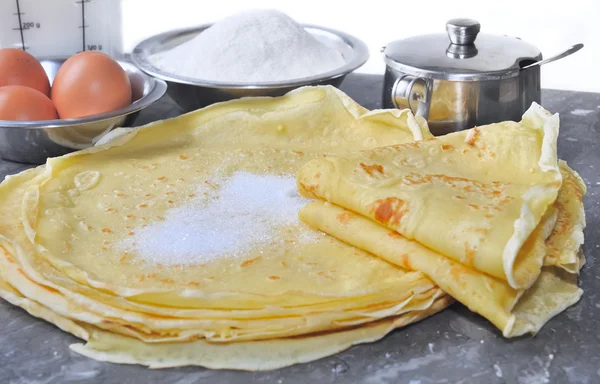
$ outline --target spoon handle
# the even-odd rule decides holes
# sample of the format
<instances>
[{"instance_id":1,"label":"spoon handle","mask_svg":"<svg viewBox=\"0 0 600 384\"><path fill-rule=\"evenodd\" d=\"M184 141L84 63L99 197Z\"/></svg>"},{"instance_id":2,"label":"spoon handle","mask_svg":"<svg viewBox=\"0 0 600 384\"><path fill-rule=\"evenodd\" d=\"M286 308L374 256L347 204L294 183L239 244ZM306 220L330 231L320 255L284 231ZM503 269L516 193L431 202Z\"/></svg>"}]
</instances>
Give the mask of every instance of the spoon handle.
<instances>
[{"instance_id":1,"label":"spoon handle","mask_svg":"<svg viewBox=\"0 0 600 384\"><path fill-rule=\"evenodd\" d=\"M570 55L578 51L585 46L581 43L579 43L572 46L566 50L556 55L552 56L548 58L528 65L520 69L524 70L537 66L539 66L558 60Z\"/></svg>"}]
</instances>

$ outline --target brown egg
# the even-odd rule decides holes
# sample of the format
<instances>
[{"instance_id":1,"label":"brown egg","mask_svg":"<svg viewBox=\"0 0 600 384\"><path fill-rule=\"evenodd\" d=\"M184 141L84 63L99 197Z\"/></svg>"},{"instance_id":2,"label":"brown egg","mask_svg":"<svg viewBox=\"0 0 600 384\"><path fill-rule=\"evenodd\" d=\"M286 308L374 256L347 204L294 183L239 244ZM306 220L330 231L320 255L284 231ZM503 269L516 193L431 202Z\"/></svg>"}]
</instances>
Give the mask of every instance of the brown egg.
<instances>
[{"instance_id":1,"label":"brown egg","mask_svg":"<svg viewBox=\"0 0 600 384\"><path fill-rule=\"evenodd\" d=\"M41 64L30 54L22 50L13 48L8 48L4 49L0 49L0 87L10 85L21 85L36 89L48 97L50 94L50 84L47 76Z\"/></svg>"},{"instance_id":2,"label":"brown egg","mask_svg":"<svg viewBox=\"0 0 600 384\"><path fill-rule=\"evenodd\" d=\"M0 120L32 121L47 120L53 120L59 118L52 101L44 94L32 88L18 85L11 85L9 86L0 87Z\"/></svg>"},{"instance_id":3,"label":"brown egg","mask_svg":"<svg viewBox=\"0 0 600 384\"><path fill-rule=\"evenodd\" d=\"M106 112L125 107L131 103L132 93L129 79L126 73L118 63L108 56L99 52L90 51L79 53L69 58L59 69L52 84L51 97L60 118L78 118Z\"/></svg>"}]
</instances>

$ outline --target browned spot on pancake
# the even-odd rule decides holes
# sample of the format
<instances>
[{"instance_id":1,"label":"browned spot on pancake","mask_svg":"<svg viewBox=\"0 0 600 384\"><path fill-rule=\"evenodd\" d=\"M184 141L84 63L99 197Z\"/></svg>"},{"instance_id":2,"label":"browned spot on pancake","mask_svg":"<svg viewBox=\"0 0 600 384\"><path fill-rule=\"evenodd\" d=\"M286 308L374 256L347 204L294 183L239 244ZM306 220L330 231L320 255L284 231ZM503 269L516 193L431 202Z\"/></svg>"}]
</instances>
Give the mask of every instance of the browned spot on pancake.
<instances>
[{"instance_id":1,"label":"browned spot on pancake","mask_svg":"<svg viewBox=\"0 0 600 384\"><path fill-rule=\"evenodd\" d=\"M261 258L259 255L258 257L251 259L245 261L240 264L241 267L245 267L250 265L254 263L260 259Z\"/></svg>"},{"instance_id":2,"label":"browned spot on pancake","mask_svg":"<svg viewBox=\"0 0 600 384\"><path fill-rule=\"evenodd\" d=\"M127 252L125 252L119 260L119 263L124 263L128 257L129 256Z\"/></svg>"},{"instance_id":3,"label":"browned spot on pancake","mask_svg":"<svg viewBox=\"0 0 600 384\"><path fill-rule=\"evenodd\" d=\"M401 239L403 236L397 232L395 231L391 231L387 233L388 236L395 239Z\"/></svg>"},{"instance_id":4,"label":"browned spot on pancake","mask_svg":"<svg viewBox=\"0 0 600 384\"><path fill-rule=\"evenodd\" d=\"M269 276L268 279L271 280L279 280L280 278L279 276L271 275L273 276Z\"/></svg>"},{"instance_id":5,"label":"browned spot on pancake","mask_svg":"<svg viewBox=\"0 0 600 384\"><path fill-rule=\"evenodd\" d=\"M121 193L117 193L116 196L120 197L124 197L126 195L124 193L120 192Z\"/></svg>"},{"instance_id":6,"label":"browned spot on pancake","mask_svg":"<svg viewBox=\"0 0 600 384\"><path fill-rule=\"evenodd\" d=\"M315 266L319 264L315 262L306 262L307 265Z\"/></svg>"},{"instance_id":7,"label":"browned spot on pancake","mask_svg":"<svg viewBox=\"0 0 600 384\"><path fill-rule=\"evenodd\" d=\"M165 284L169 284L168 285L174 284L174 280L169 278L163 278L165 279L160 279L160 283L161 282Z\"/></svg>"},{"instance_id":8,"label":"browned spot on pancake","mask_svg":"<svg viewBox=\"0 0 600 384\"><path fill-rule=\"evenodd\" d=\"M488 219L490 219L494 217L494 215L490 214L486 214L484 217Z\"/></svg>"},{"instance_id":9,"label":"browned spot on pancake","mask_svg":"<svg viewBox=\"0 0 600 384\"><path fill-rule=\"evenodd\" d=\"M457 264L452 263L454 264L450 269L450 274L452 277L454 281L459 282L462 280L462 276L465 272L466 270L467 269Z\"/></svg>"},{"instance_id":10,"label":"browned spot on pancake","mask_svg":"<svg viewBox=\"0 0 600 384\"><path fill-rule=\"evenodd\" d=\"M104 211L107 213L111 213L116 211L116 209L114 208L108 208Z\"/></svg>"},{"instance_id":11,"label":"browned spot on pancake","mask_svg":"<svg viewBox=\"0 0 600 384\"><path fill-rule=\"evenodd\" d=\"M422 141L426 142L429 142L437 140L435 137L429 137L431 138L427 138Z\"/></svg>"},{"instance_id":12,"label":"browned spot on pancake","mask_svg":"<svg viewBox=\"0 0 600 384\"><path fill-rule=\"evenodd\" d=\"M563 183L565 184L565 188L567 188L572 191L575 195L578 201L581 202L583 199L583 192L579 184L576 180L572 175L568 175L568 177L563 179Z\"/></svg>"},{"instance_id":13,"label":"browned spot on pancake","mask_svg":"<svg viewBox=\"0 0 600 384\"><path fill-rule=\"evenodd\" d=\"M14 264L16 263L16 260L11 256L7 253L5 253L5 256L8 262Z\"/></svg>"},{"instance_id":14,"label":"browned spot on pancake","mask_svg":"<svg viewBox=\"0 0 600 384\"><path fill-rule=\"evenodd\" d=\"M300 181L300 186L306 191L316 197L315 191L318 189L319 185L320 184L317 184L307 185L301 182Z\"/></svg>"},{"instance_id":15,"label":"browned spot on pancake","mask_svg":"<svg viewBox=\"0 0 600 384\"><path fill-rule=\"evenodd\" d=\"M300 151L291 151L294 153L301 156L305 154L304 153Z\"/></svg>"},{"instance_id":16,"label":"browned spot on pancake","mask_svg":"<svg viewBox=\"0 0 600 384\"><path fill-rule=\"evenodd\" d=\"M360 166L365 172L371 176L373 176L375 172L379 173L380 174L384 174L384 170L383 166L379 164L367 165L363 163L360 163Z\"/></svg>"},{"instance_id":17,"label":"browned spot on pancake","mask_svg":"<svg viewBox=\"0 0 600 384\"><path fill-rule=\"evenodd\" d=\"M164 194L167 195L167 196L175 194L175 192L171 191L167 192Z\"/></svg>"},{"instance_id":18,"label":"browned spot on pancake","mask_svg":"<svg viewBox=\"0 0 600 384\"><path fill-rule=\"evenodd\" d=\"M342 213L341 213L336 216L337 218L340 223L345 224L349 223L352 219L353 218L353 214L349 212L344 212Z\"/></svg>"},{"instance_id":19,"label":"browned spot on pancake","mask_svg":"<svg viewBox=\"0 0 600 384\"><path fill-rule=\"evenodd\" d=\"M469 207L473 209L478 210L479 208L480 207L474 204L468 204Z\"/></svg>"},{"instance_id":20,"label":"browned spot on pancake","mask_svg":"<svg viewBox=\"0 0 600 384\"><path fill-rule=\"evenodd\" d=\"M106 251L109 249L106 247L101 247L102 251Z\"/></svg>"},{"instance_id":21,"label":"browned spot on pancake","mask_svg":"<svg viewBox=\"0 0 600 384\"><path fill-rule=\"evenodd\" d=\"M400 261L401 265L400 266L406 269L412 270L413 269L411 264L410 262L410 258L408 254L402 254L400 257Z\"/></svg>"},{"instance_id":22,"label":"browned spot on pancake","mask_svg":"<svg viewBox=\"0 0 600 384\"><path fill-rule=\"evenodd\" d=\"M161 181L165 180L167 178L165 176L161 176L161 177L156 178L156 180Z\"/></svg>"},{"instance_id":23,"label":"browned spot on pancake","mask_svg":"<svg viewBox=\"0 0 600 384\"><path fill-rule=\"evenodd\" d=\"M175 201L171 200L166 201L170 204L174 204L174 202Z\"/></svg>"},{"instance_id":24,"label":"browned spot on pancake","mask_svg":"<svg viewBox=\"0 0 600 384\"><path fill-rule=\"evenodd\" d=\"M108 228L103 228L100 230L104 233L113 233L111 232L113 231Z\"/></svg>"},{"instance_id":25,"label":"browned spot on pancake","mask_svg":"<svg viewBox=\"0 0 600 384\"><path fill-rule=\"evenodd\" d=\"M129 236L133 236L136 234L133 232L129 232L128 234Z\"/></svg>"},{"instance_id":26,"label":"browned spot on pancake","mask_svg":"<svg viewBox=\"0 0 600 384\"><path fill-rule=\"evenodd\" d=\"M287 267L287 263L283 261L282 260L281 264L283 267Z\"/></svg>"},{"instance_id":27,"label":"browned spot on pancake","mask_svg":"<svg viewBox=\"0 0 600 384\"><path fill-rule=\"evenodd\" d=\"M553 246L553 239L569 231L571 223L573 223L574 219L562 202L556 201L555 205L558 210L559 214L554 228L551 235L548 239L547 244Z\"/></svg>"},{"instance_id":28,"label":"browned spot on pancake","mask_svg":"<svg viewBox=\"0 0 600 384\"><path fill-rule=\"evenodd\" d=\"M439 183L445 185L446 185L463 192L477 192L482 194L487 197L493 197L495 193L502 191L495 186L477 181L461 177L449 176L442 174L420 174L412 172L404 176L403 183L409 185L415 185Z\"/></svg>"},{"instance_id":29,"label":"browned spot on pancake","mask_svg":"<svg viewBox=\"0 0 600 384\"><path fill-rule=\"evenodd\" d=\"M455 148L452 145L448 144L442 144L441 146L442 150L451 150Z\"/></svg>"},{"instance_id":30,"label":"browned spot on pancake","mask_svg":"<svg viewBox=\"0 0 600 384\"><path fill-rule=\"evenodd\" d=\"M314 177L316 179L320 179L321 175L321 173L319 172L315 174Z\"/></svg>"},{"instance_id":31,"label":"browned spot on pancake","mask_svg":"<svg viewBox=\"0 0 600 384\"><path fill-rule=\"evenodd\" d=\"M464 247L465 245L465 258L464 263L469 266L473 266L474 265L474 261L476 254L476 250L470 246L469 242L465 242Z\"/></svg>"},{"instance_id":32,"label":"browned spot on pancake","mask_svg":"<svg viewBox=\"0 0 600 384\"><path fill-rule=\"evenodd\" d=\"M196 194L193 193L188 195L189 198L193 198L196 197Z\"/></svg>"},{"instance_id":33,"label":"browned spot on pancake","mask_svg":"<svg viewBox=\"0 0 600 384\"><path fill-rule=\"evenodd\" d=\"M202 285L198 282L193 281L186 284L193 287L199 287Z\"/></svg>"},{"instance_id":34,"label":"browned spot on pancake","mask_svg":"<svg viewBox=\"0 0 600 384\"><path fill-rule=\"evenodd\" d=\"M473 128L472 131L468 132L465 141L465 143L471 146L475 146L477 138L480 132L478 128Z\"/></svg>"},{"instance_id":35,"label":"browned spot on pancake","mask_svg":"<svg viewBox=\"0 0 600 384\"><path fill-rule=\"evenodd\" d=\"M127 215L126 216L127 219L131 219L135 217L134 215L129 214Z\"/></svg>"},{"instance_id":36,"label":"browned spot on pancake","mask_svg":"<svg viewBox=\"0 0 600 384\"><path fill-rule=\"evenodd\" d=\"M317 271L317 275L318 275L324 278L328 279L332 279L332 277L327 274L327 273L323 271L319 271L318 273Z\"/></svg>"},{"instance_id":37,"label":"browned spot on pancake","mask_svg":"<svg viewBox=\"0 0 600 384\"><path fill-rule=\"evenodd\" d=\"M189 156L184 155L180 155L179 154L178 159L182 160L186 160L189 159Z\"/></svg>"},{"instance_id":38,"label":"browned spot on pancake","mask_svg":"<svg viewBox=\"0 0 600 384\"><path fill-rule=\"evenodd\" d=\"M482 228L476 228L475 227L474 232L479 233L484 235L488 233L488 229Z\"/></svg>"},{"instance_id":39,"label":"browned spot on pancake","mask_svg":"<svg viewBox=\"0 0 600 384\"><path fill-rule=\"evenodd\" d=\"M165 219L165 218L161 216L157 216L157 219L160 221L164 221Z\"/></svg>"},{"instance_id":40,"label":"browned spot on pancake","mask_svg":"<svg viewBox=\"0 0 600 384\"><path fill-rule=\"evenodd\" d=\"M399 224L403 216L407 213L408 209L407 205L404 201L398 198L394 197L388 197L388 198L375 201L374 206L374 211L375 219L379 222L383 224Z\"/></svg>"},{"instance_id":41,"label":"browned spot on pancake","mask_svg":"<svg viewBox=\"0 0 600 384\"><path fill-rule=\"evenodd\" d=\"M453 197L457 199L461 200L466 198L465 197L460 195L457 195Z\"/></svg>"}]
</instances>

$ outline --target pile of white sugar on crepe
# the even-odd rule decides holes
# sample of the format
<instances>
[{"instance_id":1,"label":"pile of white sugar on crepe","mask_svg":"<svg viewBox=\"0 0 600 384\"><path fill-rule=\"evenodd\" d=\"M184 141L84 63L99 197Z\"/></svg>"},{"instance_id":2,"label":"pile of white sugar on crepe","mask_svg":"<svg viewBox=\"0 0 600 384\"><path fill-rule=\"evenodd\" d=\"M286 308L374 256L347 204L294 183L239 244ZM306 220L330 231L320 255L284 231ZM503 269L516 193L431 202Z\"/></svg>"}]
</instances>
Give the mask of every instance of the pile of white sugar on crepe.
<instances>
[{"instance_id":1,"label":"pile of white sugar on crepe","mask_svg":"<svg viewBox=\"0 0 600 384\"><path fill-rule=\"evenodd\" d=\"M366 110L333 87L304 87L278 98L250 98L223 103L129 131L104 145L49 160L44 165L7 178L0 186L0 296L85 341L71 349L94 359L159 367L197 365L218 369L268 370L313 360L336 353L356 344L377 341L389 332L437 313L456 300L485 317L507 337L537 332L544 323L580 298L576 277L584 261L580 250L585 222L582 201L585 188L577 174L555 156L559 119L534 104L520 123L504 122L435 138L429 132L426 122L405 110Z\"/></svg>"}]
</instances>

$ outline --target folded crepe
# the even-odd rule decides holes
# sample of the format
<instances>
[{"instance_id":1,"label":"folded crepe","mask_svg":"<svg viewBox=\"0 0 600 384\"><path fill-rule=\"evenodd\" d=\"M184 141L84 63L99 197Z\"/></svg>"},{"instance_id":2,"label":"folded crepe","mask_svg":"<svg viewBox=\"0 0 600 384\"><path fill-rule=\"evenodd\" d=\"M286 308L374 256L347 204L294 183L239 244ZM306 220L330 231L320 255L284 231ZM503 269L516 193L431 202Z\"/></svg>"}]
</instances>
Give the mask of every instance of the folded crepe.
<instances>
[{"instance_id":1,"label":"folded crepe","mask_svg":"<svg viewBox=\"0 0 600 384\"><path fill-rule=\"evenodd\" d=\"M297 173L297 184L301 195L327 201L309 204L299 214L303 221L345 242L383 258L403 268L423 272L445 291L474 311L486 317L509 337L535 332L553 316L579 300L582 292L577 286L577 277L566 272L578 272L583 262L579 252L585 223L582 199L585 187L578 175L564 163L557 160L556 144L559 119L535 104L524 115L521 122L501 122L426 140L311 160Z\"/></svg>"},{"instance_id":2,"label":"folded crepe","mask_svg":"<svg viewBox=\"0 0 600 384\"><path fill-rule=\"evenodd\" d=\"M49 160L45 165L6 179L0 186L0 295L10 302L89 342L75 350L98 359L165 367L188 364L237 369L268 369L325 356L358 343L378 339L395 327L406 325L444 309L452 300L422 272L406 270L314 230L297 220L297 210L307 202L295 192L295 173L307 160L390 144L397 144L430 137L424 120L415 118L407 111L367 111L330 86L299 89L283 97L236 100L142 127L100 146Z\"/></svg>"}]
</instances>

